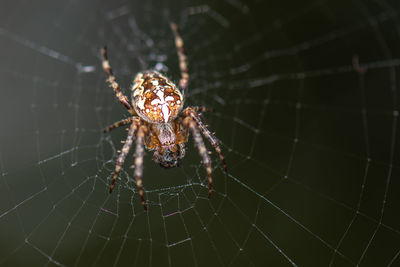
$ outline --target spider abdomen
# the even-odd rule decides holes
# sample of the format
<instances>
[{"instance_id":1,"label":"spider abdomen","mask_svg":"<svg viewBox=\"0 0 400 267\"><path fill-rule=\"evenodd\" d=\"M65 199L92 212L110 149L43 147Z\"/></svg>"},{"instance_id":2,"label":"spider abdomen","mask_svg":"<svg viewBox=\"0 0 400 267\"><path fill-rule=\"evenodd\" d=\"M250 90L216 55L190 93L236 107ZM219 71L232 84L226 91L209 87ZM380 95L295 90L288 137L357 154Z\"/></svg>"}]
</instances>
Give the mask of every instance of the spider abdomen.
<instances>
[{"instance_id":1,"label":"spider abdomen","mask_svg":"<svg viewBox=\"0 0 400 267\"><path fill-rule=\"evenodd\" d=\"M176 117L182 108L183 104L183 97L180 91L176 87L176 85L167 78L155 71L147 71L138 74L135 79L135 82L132 88L133 93L132 96L132 103L137 114L144 120L151 123L168 123Z\"/></svg>"}]
</instances>

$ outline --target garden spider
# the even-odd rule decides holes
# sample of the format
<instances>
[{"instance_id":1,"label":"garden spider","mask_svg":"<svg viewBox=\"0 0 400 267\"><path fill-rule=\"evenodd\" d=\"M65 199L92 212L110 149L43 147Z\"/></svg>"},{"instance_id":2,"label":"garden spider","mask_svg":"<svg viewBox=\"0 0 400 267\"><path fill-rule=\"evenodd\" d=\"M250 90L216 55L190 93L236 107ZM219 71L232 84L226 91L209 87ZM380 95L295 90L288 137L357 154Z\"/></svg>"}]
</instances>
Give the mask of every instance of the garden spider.
<instances>
[{"instance_id":1,"label":"garden spider","mask_svg":"<svg viewBox=\"0 0 400 267\"><path fill-rule=\"evenodd\" d=\"M108 77L107 81L119 100L127 109L131 116L105 128L103 132L108 132L118 127L130 124L128 134L117 160L115 169L109 191L112 192L122 166L136 136L136 148L134 164L134 174L142 205L146 211L147 209L143 194L142 180L144 147L154 151L153 161L166 168L178 166L185 153L185 144L188 140L190 130L193 135L194 141L205 166L209 183L208 197L211 198L212 186L212 171L210 158L201 134L206 137L219 155L226 172L226 164L217 140L200 118L200 113L211 110L204 107L188 107L183 110L184 96L189 80L186 57L184 53L183 41L179 34L176 23L170 23L175 39L175 43L180 64L181 77L179 84L180 91L172 81L156 71L145 71L137 74L132 87L132 105L122 91L116 80L108 60L106 47L102 48L103 67Z\"/></svg>"}]
</instances>

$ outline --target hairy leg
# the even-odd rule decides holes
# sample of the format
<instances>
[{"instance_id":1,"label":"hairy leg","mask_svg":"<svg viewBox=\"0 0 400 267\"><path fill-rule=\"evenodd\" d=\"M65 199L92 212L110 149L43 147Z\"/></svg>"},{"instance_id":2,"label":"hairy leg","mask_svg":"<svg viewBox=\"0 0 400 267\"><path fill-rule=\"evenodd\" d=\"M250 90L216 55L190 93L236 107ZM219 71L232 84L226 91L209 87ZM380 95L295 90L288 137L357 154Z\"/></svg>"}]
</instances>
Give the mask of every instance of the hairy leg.
<instances>
[{"instance_id":1,"label":"hairy leg","mask_svg":"<svg viewBox=\"0 0 400 267\"><path fill-rule=\"evenodd\" d=\"M114 123L115 124L110 125L104 129L104 133L108 132L114 129L128 124L132 122L132 118L126 118Z\"/></svg>"},{"instance_id":2,"label":"hairy leg","mask_svg":"<svg viewBox=\"0 0 400 267\"><path fill-rule=\"evenodd\" d=\"M196 107L191 107L191 109L192 109L196 112L214 112L214 109L212 108L210 108L202 106L194 106Z\"/></svg>"},{"instance_id":3,"label":"hairy leg","mask_svg":"<svg viewBox=\"0 0 400 267\"><path fill-rule=\"evenodd\" d=\"M175 43L180 64L181 76L181 78L179 84L180 90L181 90L183 95L184 95L189 83L189 77L187 63L187 58L184 52L184 44L183 40L180 35L179 32L177 24L171 21L170 26L174 34L175 39Z\"/></svg>"},{"instance_id":4,"label":"hairy leg","mask_svg":"<svg viewBox=\"0 0 400 267\"><path fill-rule=\"evenodd\" d=\"M141 125L138 130L137 135L136 145L135 160L134 164L135 168L134 174L135 176L136 182L141 200L143 206L146 211L148 209L147 208L144 197L142 181L143 169L144 144L145 135L148 130L146 126L145 125Z\"/></svg>"},{"instance_id":5,"label":"hairy leg","mask_svg":"<svg viewBox=\"0 0 400 267\"><path fill-rule=\"evenodd\" d=\"M116 181L118 177L120 171L128 153L132 145L135 135L135 133L139 125L139 119L133 121L129 129L127 138L122 149L120 154L117 160L115 169L112 181L110 187L109 192L112 193Z\"/></svg>"},{"instance_id":6,"label":"hairy leg","mask_svg":"<svg viewBox=\"0 0 400 267\"><path fill-rule=\"evenodd\" d=\"M225 172L227 172L227 168L224 156L223 156L220 146L219 148L219 143L216 137L211 133L207 127L201 120L199 115L197 114L196 109L198 107L192 108L189 107L184 110L183 114L187 115L185 116L190 116L196 123L204 136L207 138L218 154L221 161L223 165Z\"/></svg>"},{"instance_id":7,"label":"hairy leg","mask_svg":"<svg viewBox=\"0 0 400 267\"><path fill-rule=\"evenodd\" d=\"M202 137L200 133L197 125L195 121L190 117L186 117L183 122L184 125L190 129L193 135L193 138L196 146L202 159L203 164L205 165L209 183L209 188L208 195L209 199L211 197L212 187L212 178L211 173L212 175L211 161L208 152L206 148Z\"/></svg>"},{"instance_id":8,"label":"hairy leg","mask_svg":"<svg viewBox=\"0 0 400 267\"><path fill-rule=\"evenodd\" d=\"M108 82L110 87L112 87L116 95L119 100L128 110L132 115L136 115L136 113L129 102L127 97L123 94L121 89L118 83L117 83L108 59L107 53L107 49L105 46L101 51L102 56L103 60L103 68L108 76L107 82Z\"/></svg>"}]
</instances>

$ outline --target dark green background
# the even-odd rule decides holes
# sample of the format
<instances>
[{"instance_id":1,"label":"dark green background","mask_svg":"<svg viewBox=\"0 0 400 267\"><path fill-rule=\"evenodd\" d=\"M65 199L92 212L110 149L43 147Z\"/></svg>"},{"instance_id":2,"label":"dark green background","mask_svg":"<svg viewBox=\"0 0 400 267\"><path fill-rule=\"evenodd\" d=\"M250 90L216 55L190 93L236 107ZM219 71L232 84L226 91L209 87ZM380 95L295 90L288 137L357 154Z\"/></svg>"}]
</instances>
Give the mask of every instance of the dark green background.
<instances>
[{"instance_id":1,"label":"dark green background","mask_svg":"<svg viewBox=\"0 0 400 267\"><path fill-rule=\"evenodd\" d=\"M7 266L149 266L400 266L400 156L399 126L400 6L397 0L305 1L251 1L237 0L215 1L20 1L2 1L0 12L0 135L0 264ZM221 141L230 172L225 175L216 155L212 154L213 164L214 192L211 200L207 200L207 180L197 152L190 140L182 167L169 170L161 169L153 162L151 153L146 154L143 179L149 211L143 212L129 166L133 163L132 152L112 195L107 192L117 153L126 134L122 128L104 136L101 129L128 114L105 83L99 51L106 44L114 71L126 94L136 72L160 66L173 81L179 81L180 74L169 21L178 21L188 56L191 79L186 104L212 106L217 112L205 115L205 120Z\"/></svg>"}]
</instances>

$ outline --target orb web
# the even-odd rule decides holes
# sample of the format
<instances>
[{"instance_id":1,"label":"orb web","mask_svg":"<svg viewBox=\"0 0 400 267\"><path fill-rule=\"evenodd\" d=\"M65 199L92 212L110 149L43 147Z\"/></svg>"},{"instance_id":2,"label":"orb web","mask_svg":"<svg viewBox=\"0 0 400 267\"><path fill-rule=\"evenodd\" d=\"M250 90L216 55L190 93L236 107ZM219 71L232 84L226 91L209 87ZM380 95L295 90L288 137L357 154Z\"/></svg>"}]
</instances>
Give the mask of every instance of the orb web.
<instances>
[{"instance_id":1,"label":"orb web","mask_svg":"<svg viewBox=\"0 0 400 267\"><path fill-rule=\"evenodd\" d=\"M154 266L258 266L268 263L274 266L394 266L399 265L399 197L398 86L400 28L399 9L395 1L351 1L344 3L325 1L290 2L290 8L279 2L228 0L217 2L204 0L168 3L159 1L98 3L93 1L74 1L53 3L40 8L24 1L8 1L2 13L0 26L1 54L0 73L2 82L1 99L2 136L0 146L0 222L1 242L0 263L6 265L117 266L133 265ZM180 25L189 64L190 81L184 104L210 107L216 110L202 116L221 142L229 171L225 175L217 154L212 155L214 189L211 200L207 198L208 183L204 168L192 141L187 144L187 152L181 167L166 171L152 162L152 152L146 152L143 180L149 211L143 211L133 177L133 151L128 157L112 195L107 193L121 142L126 136L126 130L119 129L107 134L101 133L104 127L129 115L105 82L106 76L101 68L100 47L107 45L113 70L125 94L130 97L129 89L136 74L147 69L157 70L176 82L180 79L178 60L169 21L175 21Z\"/></svg>"}]
</instances>

